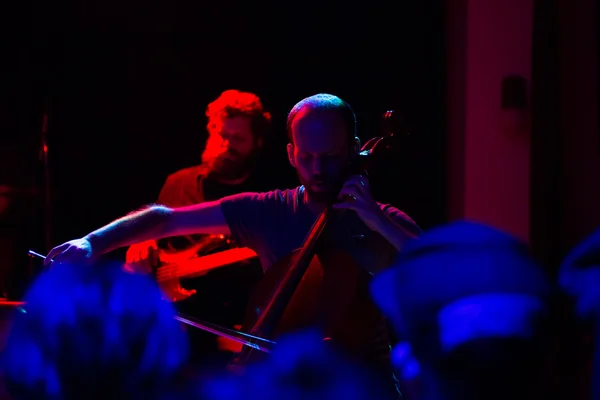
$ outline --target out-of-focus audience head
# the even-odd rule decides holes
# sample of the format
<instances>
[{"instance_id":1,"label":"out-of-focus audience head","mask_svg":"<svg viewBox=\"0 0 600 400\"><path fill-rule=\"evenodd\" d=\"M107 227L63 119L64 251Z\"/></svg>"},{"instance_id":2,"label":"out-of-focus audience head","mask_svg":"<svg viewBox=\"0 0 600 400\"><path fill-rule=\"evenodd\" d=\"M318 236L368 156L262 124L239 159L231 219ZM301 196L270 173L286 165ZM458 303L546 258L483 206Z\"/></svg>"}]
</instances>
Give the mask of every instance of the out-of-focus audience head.
<instances>
[{"instance_id":1,"label":"out-of-focus audience head","mask_svg":"<svg viewBox=\"0 0 600 400\"><path fill-rule=\"evenodd\" d=\"M572 298L575 302L575 311L580 320L590 323L593 334L593 339L590 350L590 368L591 391L588 397L595 399L600 398L600 282L600 228L586 238L569 253L561 265L559 272L559 282L561 286Z\"/></svg>"},{"instance_id":2,"label":"out-of-focus audience head","mask_svg":"<svg viewBox=\"0 0 600 400\"><path fill-rule=\"evenodd\" d=\"M588 320L594 319L600 321L600 228L585 239L570 252L564 260L559 271L559 283L564 290L576 300L576 311L579 317Z\"/></svg>"},{"instance_id":3,"label":"out-of-focus audience head","mask_svg":"<svg viewBox=\"0 0 600 400\"><path fill-rule=\"evenodd\" d=\"M42 273L26 294L24 311L17 313L1 360L9 391L14 399L68 399L101 398L156 399L168 394L179 377L186 362L188 351L187 339L180 324L175 319L172 305L162 300L159 289L153 280L147 276L128 274L118 265L95 265L91 267L75 265L54 265L49 271Z\"/></svg>"},{"instance_id":4,"label":"out-of-focus audience head","mask_svg":"<svg viewBox=\"0 0 600 400\"><path fill-rule=\"evenodd\" d=\"M358 400L377 399L385 400L390 399L387 388L379 379L346 357L327 341L323 341L323 337L318 331L308 330L287 335L279 339L271 356L264 362L249 366L242 376L229 376L204 384L203 398L213 400L246 399L268 400L333 399Z\"/></svg>"},{"instance_id":5,"label":"out-of-focus audience head","mask_svg":"<svg viewBox=\"0 0 600 400\"><path fill-rule=\"evenodd\" d=\"M531 257L526 245L508 234L479 223L461 221L436 228L424 233L420 238L409 242L393 267L374 278L371 289L375 302L389 319L400 338L408 340L415 358L419 361L423 390L423 399L459 399L534 398L535 386L544 361L545 342L542 333L553 324L553 300L555 291L542 269Z\"/></svg>"}]
</instances>

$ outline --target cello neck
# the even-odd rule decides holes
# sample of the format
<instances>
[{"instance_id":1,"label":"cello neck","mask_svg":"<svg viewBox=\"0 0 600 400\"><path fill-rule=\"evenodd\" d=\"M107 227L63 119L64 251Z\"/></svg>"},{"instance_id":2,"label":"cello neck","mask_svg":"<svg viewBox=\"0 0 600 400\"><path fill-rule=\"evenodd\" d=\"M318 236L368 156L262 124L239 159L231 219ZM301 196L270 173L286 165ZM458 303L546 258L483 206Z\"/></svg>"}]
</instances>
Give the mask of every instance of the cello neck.
<instances>
[{"instance_id":1,"label":"cello neck","mask_svg":"<svg viewBox=\"0 0 600 400\"><path fill-rule=\"evenodd\" d=\"M275 322L280 319L295 290L305 273L312 260L317 243L329 219L331 210L329 207L320 214L307 235L295 258L292 259L285 273L264 306L251 331L252 334L261 335L268 335Z\"/></svg>"},{"instance_id":2,"label":"cello neck","mask_svg":"<svg viewBox=\"0 0 600 400\"><path fill-rule=\"evenodd\" d=\"M295 269L301 269L306 270L314 254L317 243L329 220L330 213L333 211L328 207L320 214L308 233L299 252L295 261L290 266L287 273L283 279L285 280L287 276L293 274ZM304 265L304 269L300 267Z\"/></svg>"}]
</instances>

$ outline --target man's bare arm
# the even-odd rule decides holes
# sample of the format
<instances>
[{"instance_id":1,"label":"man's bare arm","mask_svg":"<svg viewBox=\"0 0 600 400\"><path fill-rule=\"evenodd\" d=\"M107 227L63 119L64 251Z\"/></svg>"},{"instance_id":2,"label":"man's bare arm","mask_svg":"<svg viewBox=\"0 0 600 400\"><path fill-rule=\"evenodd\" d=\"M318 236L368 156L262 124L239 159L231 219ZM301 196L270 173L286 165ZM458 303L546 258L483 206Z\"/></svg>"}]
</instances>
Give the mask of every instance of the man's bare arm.
<instances>
[{"instance_id":1,"label":"man's bare arm","mask_svg":"<svg viewBox=\"0 0 600 400\"><path fill-rule=\"evenodd\" d=\"M381 217L376 224L376 231L382 236L400 253L403 249L404 245L407 241L418 237L418 235L392 219L392 218L386 215L382 214Z\"/></svg>"},{"instance_id":2,"label":"man's bare arm","mask_svg":"<svg viewBox=\"0 0 600 400\"><path fill-rule=\"evenodd\" d=\"M147 240L158 239L166 237L193 234L230 234L230 230L221 209L220 200L179 208L171 208L157 205L149 207L120 218L105 226L86 235L85 239L89 241L95 254L104 254L118 248L132 245Z\"/></svg>"}]
</instances>

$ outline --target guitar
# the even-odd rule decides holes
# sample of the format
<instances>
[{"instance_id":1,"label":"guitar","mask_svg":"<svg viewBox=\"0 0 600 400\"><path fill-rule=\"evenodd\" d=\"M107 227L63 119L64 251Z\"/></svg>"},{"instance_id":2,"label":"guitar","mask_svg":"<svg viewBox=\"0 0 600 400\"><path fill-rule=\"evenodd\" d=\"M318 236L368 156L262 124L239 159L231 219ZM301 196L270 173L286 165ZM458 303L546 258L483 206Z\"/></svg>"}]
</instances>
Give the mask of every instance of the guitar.
<instances>
[{"instance_id":1,"label":"guitar","mask_svg":"<svg viewBox=\"0 0 600 400\"><path fill-rule=\"evenodd\" d=\"M165 299L174 302L183 300L194 294L196 291L188 291L182 288L180 284L181 279L203 276L210 271L227 265L255 258L257 254L249 248L234 248L205 255L199 255L219 248L231 242L223 235L209 235L204 239L182 251L158 249L159 266L153 271L155 278L163 293Z\"/></svg>"}]
</instances>

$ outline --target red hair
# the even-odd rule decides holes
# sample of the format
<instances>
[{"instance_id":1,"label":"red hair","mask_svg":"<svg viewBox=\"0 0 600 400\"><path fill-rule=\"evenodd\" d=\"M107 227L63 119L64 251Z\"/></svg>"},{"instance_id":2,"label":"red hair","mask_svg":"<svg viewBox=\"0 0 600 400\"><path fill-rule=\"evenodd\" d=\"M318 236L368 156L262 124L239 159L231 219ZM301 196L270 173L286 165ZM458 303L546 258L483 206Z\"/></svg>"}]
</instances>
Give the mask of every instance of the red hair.
<instances>
[{"instance_id":1,"label":"red hair","mask_svg":"<svg viewBox=\"0 0 600 400\"><path fill-rule=\"evenodd\" d=\"M225 118L235 117L240 116L250 118L252 130L255 138L260 139L264 138L271 126L271 114L265 111L261 101L259 97L253 93L234 90L226 90L215 100L207 106L205 114L208 118L208 123L207 128L210 134L220 131L221 121Z\"/></svg>"}]
</instances>

